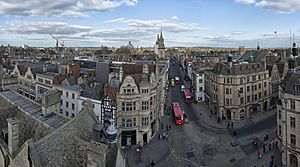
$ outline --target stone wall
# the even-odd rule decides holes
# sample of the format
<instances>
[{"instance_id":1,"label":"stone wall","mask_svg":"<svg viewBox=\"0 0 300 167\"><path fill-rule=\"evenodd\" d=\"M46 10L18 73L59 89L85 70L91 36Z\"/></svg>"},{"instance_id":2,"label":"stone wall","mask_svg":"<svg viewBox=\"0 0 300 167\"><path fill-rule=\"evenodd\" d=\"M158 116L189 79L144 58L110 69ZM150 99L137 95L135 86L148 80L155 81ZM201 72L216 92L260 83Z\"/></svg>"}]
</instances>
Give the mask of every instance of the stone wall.
<instances>
[{"instance_id":1,"label":"stone wall","mask_svg":"<svg viewBox=\"0 0 300 167\"><path fill-rule=\"evenodd\" d=\"M59 91L57 90L49 90L43 94L41 98L42 100L42 113L45 115L47 115L53 112L57 112L59 109L59 107L61 99L61 95Z\"/></svg>"},{"instance_id":2,"label":"stone wall","mask_svg":"<svg viewBox=\"0 0 300 167\"><path fill-rule=\"evenodd\" d=\"M15 156L11 162L10 161L9 167L30 167L30 164L28 158L29 157L28 152L28 143L26 142L21 148L19 153Z\"/></svg>"}]
</instances>

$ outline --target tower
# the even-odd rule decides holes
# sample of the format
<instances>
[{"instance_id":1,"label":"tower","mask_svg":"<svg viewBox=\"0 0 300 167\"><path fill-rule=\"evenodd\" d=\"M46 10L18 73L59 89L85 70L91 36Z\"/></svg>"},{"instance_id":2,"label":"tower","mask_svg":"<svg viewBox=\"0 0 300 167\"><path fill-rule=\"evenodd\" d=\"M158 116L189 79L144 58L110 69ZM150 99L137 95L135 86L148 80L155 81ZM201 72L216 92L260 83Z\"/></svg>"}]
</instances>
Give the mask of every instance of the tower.
<instances>
[{"instance_id":1,"label":"tower","mask_svg":"<svg viewBox=\"0 0 300 167\"><path fill-rule=\"evenodd\" d=\"M162 32L162 31L161 29L160 36L158 42L158 58L161 59L165 59L165 49L164 40Z\"/></svg>"},{"instance_id":2,"label":"tower","mask_svg":"<svg viewBox=\"0 0 300 167\"><path fill-rule=\"evenodd\" d=\"M259 39L257 42L257 49L259 52L260 48Z\"/></svg>"}]
</instances>

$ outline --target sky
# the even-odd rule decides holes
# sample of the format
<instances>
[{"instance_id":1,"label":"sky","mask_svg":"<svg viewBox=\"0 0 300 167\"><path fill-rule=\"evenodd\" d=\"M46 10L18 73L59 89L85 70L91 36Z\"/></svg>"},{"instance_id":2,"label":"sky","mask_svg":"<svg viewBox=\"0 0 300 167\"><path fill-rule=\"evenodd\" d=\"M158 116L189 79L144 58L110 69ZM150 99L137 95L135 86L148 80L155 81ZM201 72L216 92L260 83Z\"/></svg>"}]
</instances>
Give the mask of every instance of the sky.
<instances>
[{"instance_id":1,"label":"sky","mask_svg":"<svg viewBox=\"0 0 300 167\"><path fill-rule=\"evenodd\" d=\"M57 1L41 0L0 0L0 44L7 45L20 46L24 44L37 47L54 47L56 42L49 34L52 34L64 43L65 47L98 47L102 45L117 47L126 45L130 40L135 47L146 47L153 46L156 40L156 36L162 29L165 40L165 45L168 47L176 46L187 47L195 46L224 47L237 47L241 46L250 47L256 47L259 40L260 46L264 48L273 47L290 47L290 31L295 35L294 41L300 43L300 0L79 0L61 0Z\"/></svg>"}]
</instances>

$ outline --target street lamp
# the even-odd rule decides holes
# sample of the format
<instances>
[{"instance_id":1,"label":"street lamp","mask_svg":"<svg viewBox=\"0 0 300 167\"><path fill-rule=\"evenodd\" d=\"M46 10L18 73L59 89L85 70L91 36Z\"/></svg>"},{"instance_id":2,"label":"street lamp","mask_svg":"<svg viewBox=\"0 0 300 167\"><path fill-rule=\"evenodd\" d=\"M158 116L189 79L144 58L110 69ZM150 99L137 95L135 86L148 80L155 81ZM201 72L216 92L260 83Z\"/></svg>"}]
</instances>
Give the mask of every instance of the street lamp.
<instances>
[{"instance_id":1,"label":"street lamp","mask_svg":"<svg viewBox=\"0 0 300 167\"><path fill-rule=\"evenodd\" d=\"M288 161L287 146L287 135L288 137L287 132L287 106L288 100L286 99L284 99L285 105L285 133L286 131L285 136L285 152L286 166L288 166Z\"/></svg>"}]
</instances>

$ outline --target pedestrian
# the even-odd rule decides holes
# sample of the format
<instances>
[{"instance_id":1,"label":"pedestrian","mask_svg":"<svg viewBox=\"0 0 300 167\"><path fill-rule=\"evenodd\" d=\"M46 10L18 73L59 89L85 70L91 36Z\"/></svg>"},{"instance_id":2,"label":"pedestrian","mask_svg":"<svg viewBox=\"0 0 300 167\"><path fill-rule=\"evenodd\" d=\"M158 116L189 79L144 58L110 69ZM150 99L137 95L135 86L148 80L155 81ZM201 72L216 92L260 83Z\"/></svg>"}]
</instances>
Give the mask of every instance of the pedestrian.
<instances>
[{"instance_id":1,"label":"pedestrian","mask_svg":"<svg viewBox=\"0 0 300 167\"><path fill-rule=\"evenodd\" d=\"M169 126L167 124L167 132L169 130Z\"/></svg>"},{"instance_id":2,"label":"pedestrian","mask_svg":"<svg viewBox=\"0 0 300 167\"><path fill-rule=\"evenodd\" d=\"M161 134L158 135L159 141L161 138Z\"/></svg>"},{"instance_id":3,"label":"pedestrian","mask_svg":"<svg viewBox=\"0 0 300 167\"><path fill-rule=\"evenodd\" d=\"M269 144L269 152L271 149L271 144Z\"/></svg>"},{"instance_id":4,"label":"pedestrian","mask_svg":"<svg viewBox=\"0 0 300 167\"><path fill-rule=\"evenodd\" d=\"M166 140L168 140L168 134L166 134Z\"/></svg>"},{"instance_id":5,"label":"pedestrian","mask_svg":"<svg viewBox=\"0 0 300 167\"><path fill-rule=\"evenodd\" d=\"M252 141L252 145L254 149L255 146L255 141Z\"/></svg>"},{"instance_id":6,"label":"pedestrian","mask_svg":"<svg viewBox=\"0 0 300 167\"><path fill-rule=\"evenodd\" d=\"M233 122L231 122L231 129L233 129Z\"/></svg>"},{"instance_id":7,"label":"pedestrian","mask_svg":"<svg viewBox=\"0 0 300 167\"><path fill-rule=\"evenodd\" d=\"M165 132L164 131L163 136L164 141L166 136Z\"/></svg>"},{"instance_id":8,"label":"pedestrian","mask_svg":"<svg viewBox=\"0 0 300 167\"><path fill-rule=\"evenodd\" d=\"M161 123L161 128L163 131L163 123Z\"/></svg>"},{"instance_id":9,"label":"pedestrian","mask_svg":"<svg viewBox=\"0 0 300 167\"><path fill-rule=\"evenodd\" d=\"M155 163L152 159L151 165L152 167L155 166Z\"/></svg>"},{"instance_id":10,"label":"pedestrian","mask_svg":"<svg viewBox=\"0 0 300 167\"><path fill-rule=\"evenodd\" d=\"M227 128L228 129L230 129L230 123L228 121Z\"/></svg>"},{"instance_id":11,"label":"pedestrian","mask_svg":"<svg viewBox=\"0 0 300 167\"><path fill-rule=\"evenodd\" d=\"M259 160L261 158L261 154L259 149L257 149L257 154Z\"/></svg>"},{"instance_id":12,"label":"pedestrian","mask_svg":"<svg viewBox=\"0 0 300 167\"><path fill-rule=\"evenodd\" d=\"M171 124L169 127L170 131L171 129Z\"/></svg>"},{"instance_id":13,"label":"pedestrian","mask_svg":"<svg viewBox=\"0 0 300 167\"><path fill-rule=\"evenodd\" d=\"M275 148L275 143L276 142L272 141L272 147Z\"/></svg>"},{"instance_id":14,"label":"pedestrian","mask_svg":"<svg viewBox=\"0 0 300 167\"><path fill-rule=\"evenodd\" d=\"M278 142L277 140L275 144L276 148L278 148Z\"/></svg>"},{"instance_id":15,"label":"pedestrian","mask_svg":"<svg viewBox=\"0 0 300 167\"><path fill-rule=\"evenodd\" d=\"M263 147L263 153L265 153L266 149L264 144Z\"/></svg>"}]
</instances>

